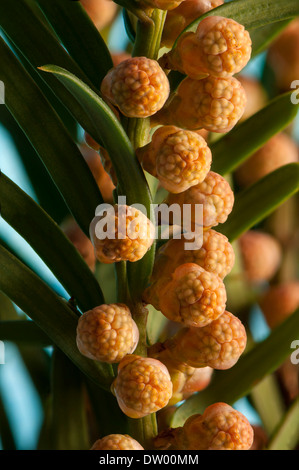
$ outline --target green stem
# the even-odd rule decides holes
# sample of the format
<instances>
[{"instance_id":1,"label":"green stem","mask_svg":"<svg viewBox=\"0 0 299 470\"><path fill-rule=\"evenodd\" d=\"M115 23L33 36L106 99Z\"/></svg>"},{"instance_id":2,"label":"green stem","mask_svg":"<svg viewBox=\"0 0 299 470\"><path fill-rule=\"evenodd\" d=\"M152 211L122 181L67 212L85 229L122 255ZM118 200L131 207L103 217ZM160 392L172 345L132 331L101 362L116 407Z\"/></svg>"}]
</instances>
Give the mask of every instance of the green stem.
<instances>
[{"instance_id":1,"label":"green stem","mask_svg":"<svg viewBox=\"0 0 299 470\"><path fill-rule=\"evenodd\" d=\"M150 20L143 21L139 19L137 25L136 38L133 50L132 56L145 56L151 59L157 59L159 51L162 32L166 15L166 12L159 10L153 10ZM134 294L131 288L131 301L132 299L131 309L133 317L139 329L139 342L134 354L147 357L147 333L146 329L148 312L143 305L139 297L140 293ZM146 449L151 447L152 440L157 434L157 425L155 412L150 415L140 419L129 420L130 432ZM134 148L135 149L145 145L149 142L150 128L150 119L135 119L126 119L124 123L127 134Z\"/></svg>"},{"instance_id":2,"label":"green stem","mask_svg":"<svg viewBox=\"0 0 299 470\"><path fill-rule=\"evenodd\" d=\"M128 288L127 275L127 266L125 261L120 261L122 262L115 263L115 268L117 279L117 302L128 304L130 300L130 296Z\"/></svg>"},{"instance_id":3,"label":"green stem","mask_svg":"<svg viewBox=\"0 0 299 470\"><path fill-rule=\"evenodd\" d=\"M136 301L131 305L131 310L133 318L139 330L139 341L137 347L134 352L134 354L145 357L147 356L147 331L146 331L148 311L143 305L141 301Z\"/></svg>"}]
</instances>

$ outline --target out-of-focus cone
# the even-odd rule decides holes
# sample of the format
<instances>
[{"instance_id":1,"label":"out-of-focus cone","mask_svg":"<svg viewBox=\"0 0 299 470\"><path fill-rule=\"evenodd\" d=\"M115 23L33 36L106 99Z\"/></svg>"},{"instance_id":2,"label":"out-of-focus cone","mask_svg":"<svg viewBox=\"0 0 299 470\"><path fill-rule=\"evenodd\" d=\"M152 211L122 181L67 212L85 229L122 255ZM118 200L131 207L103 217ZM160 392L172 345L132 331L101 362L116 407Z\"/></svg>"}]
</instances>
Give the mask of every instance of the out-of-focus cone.
<instances>
[{"instance_id":1,"label":"out-of-focus cone","mask_svg":"<svg viewBox=\"0 0 299 470\"><path fill-rule=\"evenodd\" d=\"M269 173L288 163L298 162L298 149L296 144L289 136L284 133L279 133L274 136L262 147L241 165L238 169L235 174L238 184L243 187L246 187L252 184Z\"/></svg>"},{"instance_id":2,"label":"out-of-focus cone","mask_svg":"<svg viewBox=\"0 0 299 470\"><path fill-rule=\"evenodd\" d=\"M267 233L254 230L250 230L242 235L239 240L242 259L245 275L248 281L256 283L257 282L269 281L276 273L280 265L282 258L282 253L280 245L276 239Z\"/></svg>"},{"instance_id":3,"label":"out-of-focus cone","mask_svg":"<svg viewBox=\"0 0 299 470\"><path fill-rule=\"evenodd\" d=\"M287 318L294 313L294 312L299 306L299 281L295 281L284 283L276 286L272 286L263 296L260 301L260 306L263 312L267 322L270 328L274 328L283 322Z\"/></svg>"},{"instance_id":4,"label":"out-of-focus cone","mask_svg":"<svg viewBox=\"0 0 299 470\"><path fill-rule=\"evenodd\" d=\"M260 110L266 105L267 101L267 96L265 91L262 85L257 79L252 77L239 75L237 78L242 85L245 91L247 98L247 102L244 113L239 122L241 122L247 119Z\"/></svg>"},{"instance_id":5,"label":"out-of-focus cone","mask_svg":"<svg viewBox=\"0 0 299 470\"><path fill-rule=\"evenodd\" d=\"M104 201L109 203L113 201L113 191L115 187L110 177L107 172L106 172L102 163L101 158L98 152L87 145L83 143L80 147L81 152L89 167L97 183L102 195Z\"/></svg>"},{"instance_id":6,"label":"out-of-focus cone","mask_svg":"<svg viewBox=\"0 0 299 470\"><path fill-rule=\"evenodd\" d=\"M279 36L270 47L268 51L267 61L274 73L277 87L281 91L286 91L290 89L293 81L299 80L299 19L295 19Z\"/></svg>"},{"instance_id":7,"label":"out-of-focus cone","mask_svg":"<svg viewBox=\"0 0 299 470\"><path fill-rule=\"evenodd\" d=\"M111 23L115 16L118 8L117 4L110 0L81 0L82 5L98 30L102 30L106 26Z\"/></svg>"},{"instance_id":8,"label":"out-of-focus cone","mask_svg":"<svg viewBox=\"0 0 299 470\"><path fill-rule=\"evenodd\" d=\"M94 271L96 262L96 259L93 246L90 240L84 233L78 225L76 221L72 217L68 217L70 218L65 219L61 225L61 228L67 237L73 244L79 252L91 270Z\"/></svg>"}]
</instances>

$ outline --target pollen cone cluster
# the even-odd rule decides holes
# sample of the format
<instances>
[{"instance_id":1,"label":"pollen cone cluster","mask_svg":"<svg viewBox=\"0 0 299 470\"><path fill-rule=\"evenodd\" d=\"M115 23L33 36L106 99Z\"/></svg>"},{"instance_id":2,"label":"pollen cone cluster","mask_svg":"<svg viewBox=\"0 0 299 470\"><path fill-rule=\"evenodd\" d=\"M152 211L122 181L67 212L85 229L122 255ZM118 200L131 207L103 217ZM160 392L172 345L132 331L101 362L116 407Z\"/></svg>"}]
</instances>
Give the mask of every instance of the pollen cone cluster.
<instances>
[{"instance_id":1,"label":"pollen cone cluster","mask_svg":"<svg viewBox=\"0 0 299 470\"><path fill-rule=\"evenodd\" d=\"M152 127L149 139L139 139L143 143L136 149L136 156L145 172L157 179L161 189L168 192L163 202L167 210L176 205L182 216L178 225L181 237L172 239L158 250L149 284L138 300L139 305L150 304L163 314L174 327L175 333L165 340L148 346L143 339L137 348L139 337L146 336L144 331L138 331L138 314L132 318L130 310L134 312L134 286L129 286L128 306L120 303L98 306L80 316L77 329L77 346L82 354L93 360L119 364L111 389L122 412L129 418L140 419L171 406L208 387L215 369L225 370L234 366L246 347L246 331L240 320L226 309L227 295L224 280L234 267L235 255L228 238L213 228L225 222L233 209L234 193L227 179L211 170L212 154L209 144L209 133L225 133L230 131L242 117L246 104L246 94L241 84L233 75L240 72L249 60L251 52L250 36L243 26L231 19L211 15L198 23L198 29L181 34L172 49L157 61L144 57L130 57L115 62L102 81L101 95L120 121L131 124L149 116ZM190 417L182 428L168 429L159 434L155 441L156 448L189 450L206 449L249 449L252 443L252 428L243 415L224 403L217 403L207 408L204 414ZM141 260L151 247L155 236L153 224L141 211L131 206L115 204L98 213L89 226L96 259L102 263L135 262ZM224 0L142 0L141 6L148 15L155 9L169 10L163 40L168 44L183 30L197 12L204 13L222 4ZM92 450L140 450L142 446L128 435L111 434L95 442ZM108 151L86 134L87 144L99 153L105 170L118 190L117 178ZM170 70L182 72L186 76L171 97L168 75ZM184 207L188 207L188 227L185 226ZM169 225L176 225L174 216Z\"/></svg>"}]
</instances>

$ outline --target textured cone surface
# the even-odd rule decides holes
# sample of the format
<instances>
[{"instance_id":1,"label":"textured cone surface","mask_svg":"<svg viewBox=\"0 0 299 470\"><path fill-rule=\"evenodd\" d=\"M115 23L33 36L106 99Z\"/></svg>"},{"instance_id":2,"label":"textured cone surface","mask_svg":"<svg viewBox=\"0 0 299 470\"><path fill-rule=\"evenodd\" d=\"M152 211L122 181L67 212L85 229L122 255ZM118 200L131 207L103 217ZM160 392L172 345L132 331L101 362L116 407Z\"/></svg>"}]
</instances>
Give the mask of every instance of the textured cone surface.
<instances>
[{"instance_id":1,"label":"textured cone surface","mask_svg":"<svg viewBox=\"0 0 299 470\"><path fill-rule=\"evenodd\" d=\"M168 204L172 204L176 203L183 207L183 204L190 204L194 206L193 211L195 210L195 205L200 203L203 207L203 227L211 227L216 226L220 223L224 223L232 210L234 202L234 194L228 182L220 175L214 172L210 171L204 181L192 187L183 193L176 195L171 194L167 197L166 202ZM196 222L195 213L196 212L192 212L191 221L195 223Z\"/></svg>"},{"instance_id":2,"label":"textured cone surface","mask_svg":"<svg viewBox=\"0 0 299 470\"><path fill-rule=\"evenodd\" d=\"M174 340L176 344L174 355L182 361L195 368L208 366L214 369L224 370L233 367L245 349L247 340L245 328L239 319L230 313L226 311L219 318L202 328L193 328L182 330Z\"/></svg>"},{"instance_id":3,"label":"textured cone surface","mask_svg":"<svg viewBox=\"0 0 299 470\"><path fill-rule=\"evenodd\" d=\"M134 439L128 435L116 434L111 434L101 439L97 440L92 446L91 450L144 450L144 448Z\"/></svg>"},{"instance_id":4,"label":"textured cone surface","mask_svg":"<svg viewBox=\"0 0 299 470\"><path fill-rule=\"evenodd\" d=\"M182 192L204 180L210 169L212 158L211 152L206 142L201 136L194 132L180 129L173 126L164 126L155 131L151 142L145 149L138 152L141 156L144 169L158 178L162 186L171 193L178 193Z\"/></svg>"},{"instance_id":5,"label":"textured cone surface","mask_svg":"<svg viewBox=\"0 0 299 470\"><path fill-rule=\"evenodd\" d=\"M130 117L143 118L148 117L154 114L162 108L169 95L169 82L164 72L156 61L143 57L135 57L124 61L109 71L102 82L101 89L103 96L119 109L124 115Z\"/></svg>"},{"instance_id":6,"label":"textured cone surface","mask_svg":"<svg viewBox=\"0 0 299 470\"><path fill-rule=\"evenodd\" d=\"M211 16L202 20L199 24L195 33L186 33L181 36L175 49L170 52L170 64L191 78L196 79L201 79L204 75L210 75L216 77L227 78L241 71L247 64L251 55L251 41L250 36L243 26L231 19L215 16Z\"/></svg>"},{"instance_id":7,"label":"textured cone surface","mask_svg":"<svg viewBox=\"0 0 299 470\"><path fill-rule=\"evenodd\" d=\"M170 276L178 266L187 263L193 263L197 264L209 272L216 274L222 279L230 272L234 264L235 258L234 252L232 246L224 235L219 233L212 229L203 232L202 238L199 242L200 248L191 250L186 248L191 241L184 238L178 239L172 239L160 248L156 256L152 280L156 280L163 276Z\"/></svg>"},{"instance_id":8,"label":"textured cone surface","mask_svg":"<svg viewBox=\"0 0 299 470\"><path fill-rule=\"evenodd\" d=\"M160 361L150 358L146 358L134 355L130 355L123 359L119 364L117 377L114 382L112 388L121 409L126 415L132 418L140 418L155 412L161 409L167 405L172 395L172 384L168 370Z\"/></svg>"},{"instance_id":9,"label":"textured cone surface","mask_svg":"<svg viewBox=\"0 0 299 470\"><path fill-rule=\"evenodd\" d=\"M159 306L162 313L171 320L189 326L198 327L202 327L208 324L217 318L224 312L226 304L226 291L222 280L216 275L209 273L199 266L191 263L188 263L181 266L174 271L172 280L164 286L158 294L159 298Z\"/></svg>"},{"instance_id":10,"label":"textured cone surface","mask_svg":"<svg viewBox=\"0 0 299 470\"><path fill-rule=\"evenodd\" d=\"M79 349L82 354L92 359L104 362L113 363L119 362L126 354L131 354L136 347L139 337L139 332L135 323L127 306L123 304L111 304L107 305L102 305L84 313L79 319L77 330L77 344Z\"/></svg>"},{"instance_id":11,"label":"textured cone surface","mask_svg":"<svg viewBox=\"0 0 299 470\"><path fill-rule=\"evenodd\" d=\"M247 101L246 93L240 82L235 77L223 78L218 78L210 76L201 80L194 80L190 78L185 78L179 86L176 94L156 117L157 122L161 124L172 124L185 129L196 130L204 128L209 131L217 133L225 133L230 131L237 123L241 118L245 109Z\"/></svg>"},{"instance_id":12,"label":"textured cone surface","mask_svg":"<svg viewBox=\"0 0 299 470\"><path fill-rule=\"evenodd\" d=\"M179 448L186 450L247 450L251 447L253 440L253 429L245 416L228 405L223 403L217 403L208 407L202 415L194 415L187 420L184 426L180 437Z\"/></svg>"},{"instance_id":13,"label":"textured cone surface","mask_svg":"<svg viewBox=\"0 0 299 470\"><path fill-rule=\"evenodd\" d=\"M117 205L104 211L103 215L94 217L90 227L91 239L95 249L96 256L99 261L107 264L122 261L128 261L135 262L142 258L151 246L154 239L154 226L146 216L140 211L130 206L122 205Z\"/></svg>"}]
</instances>

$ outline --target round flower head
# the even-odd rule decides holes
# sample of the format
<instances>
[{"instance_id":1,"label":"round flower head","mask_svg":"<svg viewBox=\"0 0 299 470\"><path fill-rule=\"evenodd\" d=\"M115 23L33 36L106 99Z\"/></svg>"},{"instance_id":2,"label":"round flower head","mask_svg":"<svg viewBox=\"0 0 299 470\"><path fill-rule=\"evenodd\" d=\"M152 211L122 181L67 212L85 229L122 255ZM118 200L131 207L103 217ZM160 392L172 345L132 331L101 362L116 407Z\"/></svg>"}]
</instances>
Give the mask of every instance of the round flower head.
<instances>
[{"instance_id":1,"label":"round flower head","mask_svg":"<svg viewBox=\"0 0 299 470\"><path fill-rule=\"evenodd\" d=\"M182 433L179 437L179 448L186 450L247 450L251 447L253 440L253 430L249 422L243 414L235 410L230 406L224 403L217 403L208 407L202 415L194 415L187 419L183 427Z\"/></svg>"},{"instance_id":2,"label":"round flower head","mask_svg":"<svg viewBox=\"0 0 299 470\"><path fill-rule=\"evenodd\" d=\"M180 129L173 126L162 126L156 130L150 143L144 147L137 150L137 155L146 171L159 179L161 185L170 192L175 193L179 193L204 180L210 168L212 159L211 152L206 142L201 136L194 132Z\"/></svg>"},{"instance_id":3,"label":"round flower head","mask_svg":"<svg viewBox=\"0 0 299 470\"><path fill-rule=\"evenodd\" d=\"M91 450L144 450L144 448L134 439L128 435L116 434L111 434L100 439L98 440L92 446Z\"/></svg>"},{"instance_id":4,"label":"round flower head","mask_svg":"<svg viewBox=\"0 0 299 470\"><path fill-rule=\"evenodd\" d=\"M274 237L269 234L254 230L250 230L243 234L239 239L239 243L243 266L246 278L252 282L256 282L269 281L274 276L278 269L282 258L282 252L280 244Z\"/></svg>"},{"instance_id":5,"label":"round flower head","mask_svg":"<svg viewBox=\"0 0 299 470\"><path fill-rule=\"evenodd\" d=\"M250 59L251 53L251 41L249 33L245 30L244 26L231 19L217 16L209 16L201 21L198 25L196 32L188 32L181 35L175 48L168 52L165 57L161 59L161 64L167 68L177 70L185 74L189 77L197 80L209 75L216 77L227 78L241 71L247 64Z\"/></svg>"},{"instance_id":6,"label":"round flower head","mask_svg":"<svg viewBox=\"0 0 299 470\"><path fill-rule=\"evenodd\" d=\"M154 226L146 216L140 211L131 206L121 205L116 205L104 210L104 214L95 217L91 223L90 230L92 242L94 246L97 259L106 264L122 261L126 261L135 262L142 258L151 246L154 239Z\"/></svg>"},{"instance_id":7,"label":"round flower head","mask_svg":"<svg viewBox=\"0 0 299 470\"><path fill-rule=\"evenodd\" d=\"M168 12L163 30L161 45L171 48L173 44L181 32L192 22L198 18L205 13L223 4L223 0L185 0L177 7L175 9Z\"/></svg>"},{"instance_id":8,"label":"round flower head","mask_svg":"<svg viewBox=\"0 0 299 470\"><path fill-rule=\"evenodd\" d=\"M270 287L262 297L259 303L268 324L271 329L277 327L299 308L299 281L290 281L285 283Z\"/></svg>"},{"instance_id":9,"label":"round flower head","mask_svg":"<svg viewBox=\"0 0 299 470\"><path fill-rule=\"evenodd\" d=\"M169 83L165 74L162 69L156 61L143 57L134 57L124 61L109 71L103 80L101 87L101 93L126 116L130 117L143 118L151 116L162 108L169 95Z\"/></svg>"},{"instance_id":10,"label":"round flower head","mask_svg":"<svg viewBox=\"0 0 299 470\"><path fill-rule=\"evenodd\" d=\"M192 130L202 129L203 128L211 132L220 133L224 133L228 132L235 126L242 116L244 112L247 100L245 91L240 82L235 77L223 78L218 78L210 76L201 80L194 80L190 78L186 78L181 82L175 95L153 119L153 123L164 124L172 124L182 128L186 128Z\"/></svg>"},{"instance_id":11,"label":"round flower head","mask_svg":"<svg viewBox=\"0 0 299 470\"><path fill-rule=\"evenodd\" d=\"M167 197L166 202L169 205L177 203L183 208L183 204L189 204L193 205L191 216L191 221L195 223L196 219L195 216L196 204L199 204L203 206L203 227L212 227L216 226L220 223L224 223L227 219L232 210L234 202L234 194L228 182L220 175L214 172L210 171L203 182L190 188L186 191L178 195L171 194Z\"/></svg>"},{"instance_id":12,"label":"round flower head","mask_svg":"<svg viewBox=\"0 0 299 470\"><path fill-rule=\"evenodd\" d=\"M268 174L284 165L295 162L298 162L299 158L298 148L296 142L285 133L279 133L274 136L239 167L236 172L236 179L241 187L246 187L254 183Z\"/></svg>"},{"instance_id":13,"label":"round flower head","mask_svg":"<svg viewBox=\"0 0 299 470\"><path fill-rule=\"evenodd\" d=\"M222 280L217 276L206 271L196 264L188 263L182 265L175 270L172 276L172 280L168 282L158 291L157 296L159 300L158 309L169 319L187 326L202 327L207 325L220 316L224 312L227 300L225 287Z\"/></svg>"},{"instance_id":14,"label":"round flower head","mask_svg":"<svg viewBox=\"0 0 299 470\"><path fill-rule=\"evenodd\" d=\"M182 329L172 340L174 346L172 351L174 356L182 362L184 362L188 365L196 368L209 366L214 369L225 370L234 366L245 349L247 340L245 328L239 319L226 310L221 316L203 328L196 328Z\"/></svg>"},{"instance_id":15,"label":"round flower head","mask_svg":"<svg viewBox=\"0 0 299 470\"><path fill-rule=\"evenodd\" d=\"M91 359L109 363L118 363L125 355L130 354L135 350L139 339L139 331L136 324L132 318L129 308L123 304L104 304L86 312L79 318L77 329L77 344L78 348L83 355Z\"/></svg>"},{"instance_id":16,"label":"round flower head","mask_svg":"<svg viewBox=\"0 0 299 470\"><path fill-rule=\"evenodd\" d=\"M172 384L168 370L161 362L155 359L142 357L135 355L127 355L120 363L118 367L118 374L112 385L112 390L123 413L132 418L140 418L155 412L161 409L167 405L172 394Z\"/></svg>"},{"instance_id":17,"label":"round flower head","mask_svg":"<svg viewBox=\"0 0 299 470\"><path fill-rule=\"evenodd\" d=\"M190 242L183 237L179 239L171 239L157 251L153 273L153 280L165 275L170 276L179 265L186 263L193 263L197 264L209 272L216 274L222 279L230 272L234 264L235 258L234 252L232 246L224 235L212 229L204 230L202 241L199 248L190 250L185 248Z\"/></svg>"}]
</instances>

